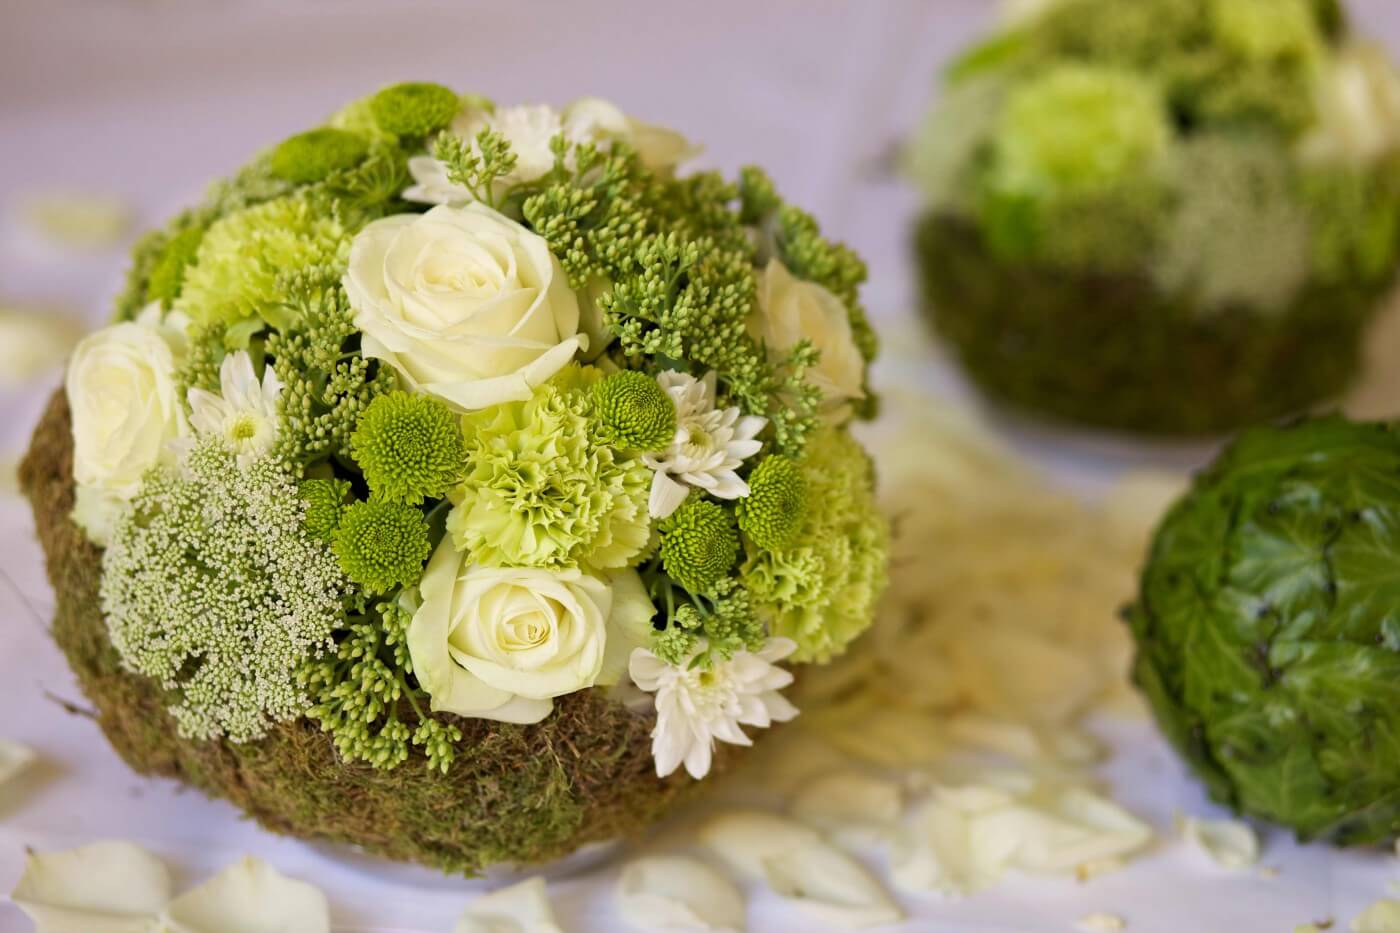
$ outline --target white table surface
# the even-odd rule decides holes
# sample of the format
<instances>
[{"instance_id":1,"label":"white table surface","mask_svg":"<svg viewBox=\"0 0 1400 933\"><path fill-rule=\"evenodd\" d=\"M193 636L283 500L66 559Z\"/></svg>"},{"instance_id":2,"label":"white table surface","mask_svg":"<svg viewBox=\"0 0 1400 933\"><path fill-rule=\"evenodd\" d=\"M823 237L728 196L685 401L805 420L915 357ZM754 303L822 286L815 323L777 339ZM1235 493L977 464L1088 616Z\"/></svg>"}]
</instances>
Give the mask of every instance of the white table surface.
<instances>
[{"instance_id":1,"label":"white table surface","mask_svg":"<svg viewBox=\"0 0 1400 933\"><path fill-rule=\"evenodd\" d=\"M103 320L125 263L123 248L80 255L39 242L17 219L23 198L57 188L119 195L134 206L143 225L157 223L264 144L311 125L342 102L390 81L424 77L509 100L562 102L585 93L610 97L641 117L672 124L708 146L708 163L728 170L753 161L768 166L783 192L868 257L873 278L865 294L878 325L902 348L881 366L882 383L912 382L959 405L977 404L914 323L905 240L915 205L908 191L887 179L880 164L924 106L939 63L990 20L991 0L705 0L701 2L502 2L195 0L0 0L0 301L67 308L95 325ZM0 492L0 736L35 746L44 764L0 798L0 892L9 891L22 868L23 847L63 848L103 838L134 838L170 859L181 881L197 880L248 851L321 886L332 899L336 930L447 931L476 886L415 874L387 878L253 827L225 804L130 774L87 719L66 714L57 701L82 699L45 629L51 603L25 504ZM900 931L1073 930L1076 919L1095 910L1124 914L1132 932L1280 930L1311 919L1352 917L1400 875L1394 856L1297 847L1280 834L1269 837L1264 863L1282 869L1279 880L1224 874L1174 845L1088 884L1018 878L962 903L902 897L911 918ZM1210 446L1150 447L1028 426L993 414L1018 448L1063 482L1091 492L1127 468L1147 464L1187 467L1204 461ZM1199 793L1146 723L1111 727L1116 754L1105 773L1119 799L1167 833L1174 810L1203 810ZM623 929L612 908L613 865L550 886L565 929L582 933ZM56 373L43 384L0 395L0 461L17 457ZM1390 389L1400 356L1400 321L1375 337L1376 370L1357 407L1372 413L1400 410L1400 394ZM809 920L756 891L751 902L750 929L783 933L813 930ZM1394 49L1400 49L1400 5L1393 0L1353 2L1357 20ZM0 932L29 929L17 909L0 903Z\"/></svg>"}]
</instances>

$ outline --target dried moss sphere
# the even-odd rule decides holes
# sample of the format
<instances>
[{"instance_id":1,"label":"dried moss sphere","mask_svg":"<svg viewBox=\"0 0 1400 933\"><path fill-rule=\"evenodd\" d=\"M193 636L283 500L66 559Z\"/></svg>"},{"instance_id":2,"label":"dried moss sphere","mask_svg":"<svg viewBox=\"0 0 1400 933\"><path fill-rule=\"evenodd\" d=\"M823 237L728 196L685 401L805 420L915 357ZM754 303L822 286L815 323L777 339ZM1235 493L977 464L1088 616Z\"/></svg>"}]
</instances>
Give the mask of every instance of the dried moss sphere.
<instances>
[{"instance_id":1,"label":"dried moss sphere","mask_svg":"<svg viewBox=\"0 0 1400 933\"><path fill-rule=\"evenodd\" d=\"M1353 845L1385 842L1400 833L1400 705L1394 701L1400 673L1400 433L1388 425L1356 423L1336 417L1246 432L1196 483L1160 527L1129 619L1138 647L1134 673L1162 728L1218 801L1236 810L1292 828L1300 837Z\"/></svg>"}]
</instances>

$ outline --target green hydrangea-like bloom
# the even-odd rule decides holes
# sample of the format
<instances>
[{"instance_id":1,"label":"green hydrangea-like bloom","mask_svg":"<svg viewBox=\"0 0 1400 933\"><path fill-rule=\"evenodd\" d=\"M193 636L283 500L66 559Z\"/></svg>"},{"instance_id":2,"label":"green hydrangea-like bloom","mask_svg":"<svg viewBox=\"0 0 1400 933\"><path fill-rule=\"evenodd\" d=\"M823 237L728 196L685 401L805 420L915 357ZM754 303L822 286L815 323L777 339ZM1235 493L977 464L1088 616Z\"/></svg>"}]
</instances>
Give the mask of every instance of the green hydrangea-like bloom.
<instances>
[{"instance_id":1,"label":"green hydrangea-like bloom","mask_svg":"<svg viewBox=\"0 0 1400 933\"><path fill-rule=\"evenodd\" d=\"M1396 608L1400 598L1400 434L1393 425L1355 423L1335 417L1247 431L1204 473L1164 519L1156 536L1129 621L1137 644L1134 677L1152 706L1162 729L1220 803L1291 828L1304 840L1320 838L1343 844L1380 844L1400 833L1400 656Z\"/></svg>"},{"instance_id":2,"label":"green hydrangea-like bloom","mask_svg":"<svg viewBox=\"0 0 1400 933\"><path fill-rule=\"evenodd\" d=\"M346 576L372 593L385 593L397 587L411 586L418 581L431 549L427 524L420 510L410 505L379 500L355 502L345 509L333 541L333 549Z\"/></svg>"},{"instance_id":3,"label":"green hydrangea-like bloom","mask_svg":"<svg viewBox=\"0 0 1400 933\"><path fill-rule=\"evenodd\" d=\"M669 517L660 524L661 537L660 554L665 572L676 583L693 593L707 593L725 576L736 562L739 548L739 537L730 513L717 503L692 495Z\"/></svg>"},{"instance_id":4,"label":"green hydrangea-like bloom","mask_svg":"<svg viewBox=\"0 0 1400 933\"><path fill-rule=\"evenodd\" d=\"M677 413L673 402L652 376L643 372L627 370L612 374L596 384L594 391L598 417L607 435L617 447L650 452L664 447L674 438L677 422Z\"/></svg>"},{"instance_id":5,"label":"green hydrangea-like bloom","mask_svg":"<svg viewBox=\"0 0 1400 933\"><path fill-rule=\"evenodd\" d=\"M191 226L177 233L166 242L159 258L151 269L147 285L147 295L150 301L159 301L164 307L169 307L181 291L187 267L193 262L205 232L203 226Z\"/></svg>"},{"instance_id":6,"label":"green hydrangea-like bloom","mask_svg":"<svg viewBox=\"0 0 1400 933\"><path fill-rule=\"evenodd\" d=\"M1213 30L1223 43L1239 53L1248 61L1263 64L1298 62L1316 64L1323 52L1323 37L1318 16L1310 0L1214 0L1211 6Z\"/></svg>"},{"instance_id":7,"label":"green hydrangea-like bloom","mask_svg":"<svg viewBox=\"0 0 1400 933\"><path fill-rule=\"evenodd\" d=\"M579 567L609 569L625 566L648 545L650 536L649 499L651 471L638 459L616 449L603 438L594 412L593 387L600 375L595 369L572 366L538 389L530 401L507 403L466 415L462 422L469 466L463 482L450 494L455 506L446 524L458 547L486 566Z\"/></svg>"},{"instance_id":8,"label":"green hydrangea-like bloom","mask_svg":"<svg viewBox=\"0 0 1400 933\"><path fill-rule=\"evenodd\" d=\"M846 646L872 623L875 603L887 582L886 561L889 533L887 523L875 500L873 468L867 455L850 434L828 427L812 436L800 465L807 487L808 512L792 544L772 551L749 547L743 579L752 596L755 611L769 622L771 634L792 638L799 646L793 657L797 662L826 661L844 651Z\"/></svg>"},{"instance_id":9,"label":"green hydrangea-like bloom","mask_svg":"<svg viewBox=\"0 0 1400 933\"><path fill-rule=\"evenodd\" d=\"M750 495L736 503L736 515L739 526L754 544L763 549L777 549L791 544L801 529L807 513L807 486L801 470L795 462L783 456L770 456L761 461L749 477Z\"/></svg>"},{"instance_id":10,"label":"green hydrangea-like bloom","mask_svg":"<svg viewBox=\"0 0 1400 933\"><path fill-rule=\"evenodd\" d=\"M350 484L344 480L324 479L309 479L301 482L298 488L300 496L306 503L306 510L303 520L304 527L309 535L320 540L331 541L339 525L347 504L346 500L350 490Z\"/></svg>"},{"instance_id":11,"label":"green hydrangea-like bloom","mask_svg":"<svg viewBox=\"0 0 1400 933\"><path fill-rule=\"evenodd\" d=\"M457 416L442 403L431 397L397 391L377 397L364 412L351 439L352 453L376 498L415 505L427 498L442 498L464 472L466 454Z\"/></svg>"},{"instance_id":12,"label":"green hydrangea-like bloom","mask_svg":"<svg viewBox=\"0 0 1400 933\"><path fill-rule=\"evenodd\" d=\"M232 453L213 438L197 443L186 459L183 472L153 473L119 522L104 556L100 598L112 643L127 668L152 678L179 696L170 710L184 736L197 739L227 738L238 743L262 737L273 723L297 719L310 705L295 676L302 663L327 648L332 632L343 622L342 599L348 585L327 545L308 536L303 527L304 508L292 476L274 460L265 458L240 469Z\"/></svg>"},{"instance_id":13,"label":"green hydrangea-like bloom","mask_svg":"<svg viewBox=\"0 0 1400 933\"><path fill-rule=\"evenodd\" d=\"M269 158L269 170L274 176L296 184L310 184L358 164L368 155L369 145L366 139L354 133L339 129L323 127L298 134L286 139L273 150Z\"/></svg>"},{"instance_id":14,"label":"green hydrangea-like bloom","mask_svg":"<svg viewBox=\"0 0 1400 933\"><path fill-rule=\"evenodd\" d=\"M1002 191L1036 197L1094 194L1144 174L1158 164L1173 137L1164 97L1150 82L1124 69L1065 63L1016 88L1009 94L996 136L995 183Z\"/></svg>"},{"instance_id":15,"label":"green hydrangea-like bloom","mask_svg":"<svg viewBox=\"0 0 1400 933\"><path fill-rule=\"evenodd\" d=\"M379 127L386 132L401 137L421 137L446 127L458 113L460 106L458 95L449 88L439 84L427 82L405 82L385 88L370 98L369 109Z\"/></svg>"},{"instance_id":16,"label":"green hydrangea-like bloom","mask_svg":"<svg viewBox=\"0 0 1400 933\"><path fill-rule=\"evenodd\" d=\"M262 321L284 330L295 326L278 278L318 264L342 264L348 255L349 233L335 217L298 196L277 199L230 214L211 225L199 245L193 264L187 268L177 305L197 326L224 325L230 328L230 345L242 346Z\"/></svg>"}]
</instances>

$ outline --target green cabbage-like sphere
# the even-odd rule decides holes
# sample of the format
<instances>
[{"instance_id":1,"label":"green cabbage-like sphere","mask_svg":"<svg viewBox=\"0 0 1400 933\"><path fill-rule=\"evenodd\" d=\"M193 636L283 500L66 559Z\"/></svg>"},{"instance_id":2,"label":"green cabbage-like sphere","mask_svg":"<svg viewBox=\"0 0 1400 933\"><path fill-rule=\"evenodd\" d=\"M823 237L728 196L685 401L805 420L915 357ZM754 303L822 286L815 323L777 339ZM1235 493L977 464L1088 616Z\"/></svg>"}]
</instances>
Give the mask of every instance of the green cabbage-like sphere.
<instances>
[{"instance_id":1,"label":"green cabbage-like sphere","mask_svg":"<svg viewBox=\"0 0 1400 933\"><path fill-rule=\"evenodd\" d=\"M1400 434L1393 426L1328 418L1246 432L1203 474L1160 526L1142 580L1140 598L1128 615L1138 648L1134 674L1165 732L1218 801L1249 815L1290 827L1303 839L1324 839L1340 844L1378 844L1400 833L1400 487Z\"/></svg>"}]
</instances>

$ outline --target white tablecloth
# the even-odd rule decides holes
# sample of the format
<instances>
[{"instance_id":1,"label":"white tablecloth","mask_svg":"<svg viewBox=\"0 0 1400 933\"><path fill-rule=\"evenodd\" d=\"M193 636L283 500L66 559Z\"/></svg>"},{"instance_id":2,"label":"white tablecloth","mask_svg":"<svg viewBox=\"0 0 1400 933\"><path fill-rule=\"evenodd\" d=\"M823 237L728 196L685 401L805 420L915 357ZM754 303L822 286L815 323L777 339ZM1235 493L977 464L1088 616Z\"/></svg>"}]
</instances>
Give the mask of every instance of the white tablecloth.
<instances>
[{"instance_id":1,"label":"white tablecloth","mask_svg":"<svg viewBox=\"0 0 1400 933\"><path fill-rule=\"evenodd\" d=\"M23 198L41 190L67 189L117 194L133 203L143 224L155 224L263 145L312 124L347 99L394 80L425 77L507 100L562 102L585 93L611 97L639 116L676 126L707 145L709 163L728 170L751 161L770 167L783 192L870 258L868 301L893 350L879 373L883 384L913 383L961 405L975 402L914 325L905 241L915 203L882 167L893 144L918 117L942 60L986 23L991 0L706 0L702 2L507 3L343 0L290 3L197 0L5 0L0 5L0 300L67 308L100 323L125 265L121 249L81 256L40 243L16 220ZM9 890L21 871L24 847L60 848L108 837L135 838L170 859L182 881L194 881L249 851L327 890L339 930L447 931L476 886L412 871L382 872L261 832L225 804L130 774L87 719L65 712L61 702L83 700L44 628L51 604L25 505L0 493L0 736L36 747L43 764L0 798L0 892ZM1133 932L1281 930L1312 920L1352 917L1400 875L1392 856L1297 847L1278 834L1269 838L1263 863L1280 869L1278 879L1223 873L1180 846L1166 846L1123 871L1083 883L1019 879L961 903L906 897L907 931L1071 930L1079 917L1098 910L1122 914ZM1118 752L1104 773L1120 799L1169 834L1173 811L1204 809L1198 792L1147 723L1106 726ZM1126 467L1148 463L1189 466L1209 455L1206 447L1141 447L999 421L1021 449L1066 483L1091 491ZM551 885L565 928L581 933L622 929L612 907L613 865ZM0 459L17 456L48 391L34 387L0 396ZM812 930L810 921L757 890L751 903L750 929L780 933ZM1361 24L1400 49L1400 13L1392 0L1353 3ZM1379 377L1364 406L1375 411L1400 410L1400 399ZM1383 378L1400 345L1392 327L1376 338ZM0 903L0 932L29 928L16 909Z\"/></svg>"}]
</instances>

